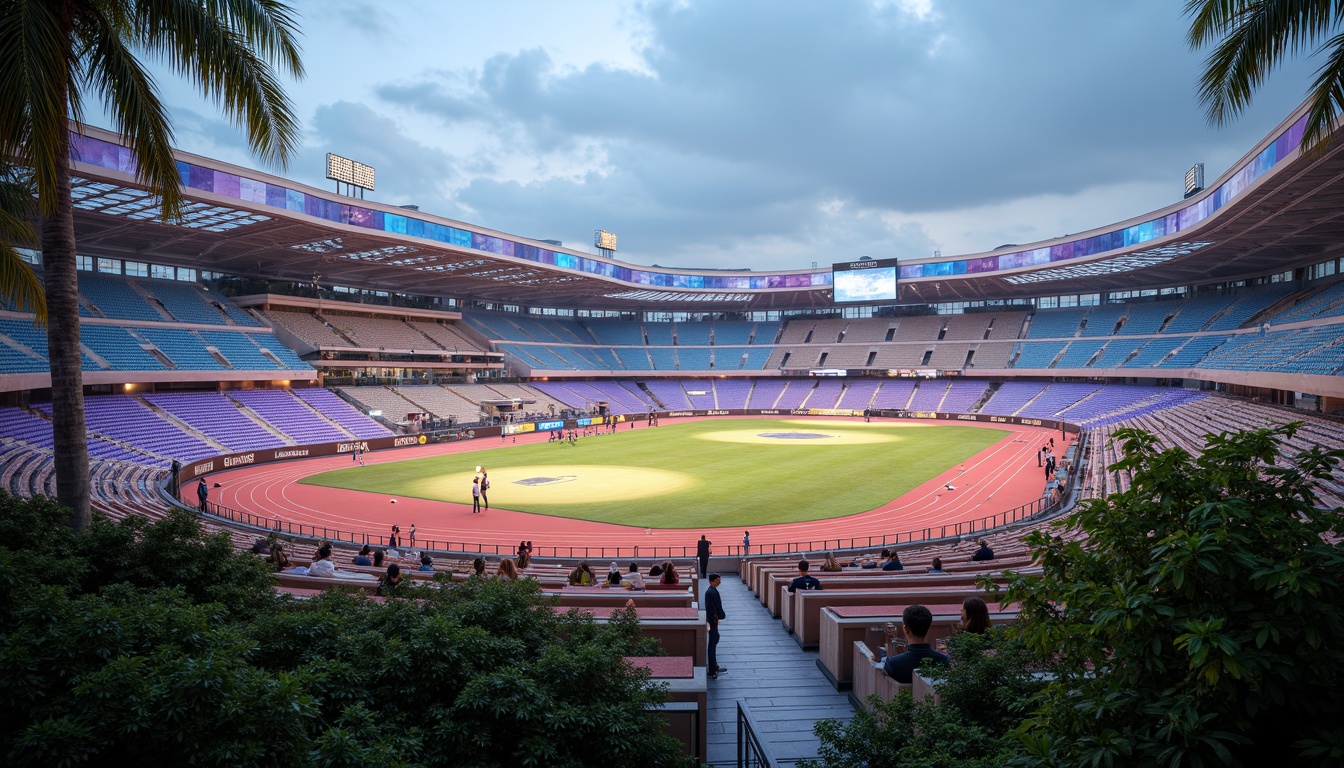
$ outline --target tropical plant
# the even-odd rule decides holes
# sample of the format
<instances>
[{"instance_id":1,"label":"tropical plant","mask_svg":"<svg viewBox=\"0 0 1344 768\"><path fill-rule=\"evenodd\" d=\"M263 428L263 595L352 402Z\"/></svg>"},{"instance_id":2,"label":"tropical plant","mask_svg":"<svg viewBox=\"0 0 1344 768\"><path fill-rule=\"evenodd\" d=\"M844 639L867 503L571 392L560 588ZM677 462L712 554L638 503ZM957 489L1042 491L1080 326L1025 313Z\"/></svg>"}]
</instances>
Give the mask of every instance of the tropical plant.
<instances>
[{"instance_id":1,"label":"tropical plant","mask_svg":"<svg viewBox=\"0 0 1344 768\"><path fill-rule=\"evenodd\" d=\"M155 82L140 57L158 61L192 81L246 132L252 149L264 160L283 166L298 142L297 123L276 71L302 76L294 16L286 4L273 0L0 0L0 155L31 170L41 218L40 241L48 316L48 349L52 382L54 457L58 500L70 510L70 524L81 529L89 524L89 479L82 388L76 249L70 167L72 129L77 131L86 99L99 101L136 154L136 180L159 197L165 221L179 216L183 199L173 154L171 125Z\"/></svg>"},{"instance_id":2,"label":"tropical plant","mask_svg":"<svg viewBox=\"0 0 1344 768\"><path fill-rule=\"evenodd\" d=\"M1192 19L1188 35L1189 46L1197 49L1213 45L1200 78L1200 99L1211 122L1219 126L1231 121L1250 104L1256 90L1284 59L1309 51L1326 58L1318 70L1308 97L1309 108L1303 144L1311 148L1333 137L1334 123L1344 106L1344 32L1340 31L1344 16L1344 5L1328 0L1187 0L1186 12Z\"/></svg>"},{"instance_id":3,"label":"tropical plant","mask_svg":"<svg viewBox=\"0 0 1344 768\"><path fill-rule=\"evenodd\" d=\"M0 169L0 297L19 310L32 312L35 316L35 325L40 326L46 322L46 303L41 280L23 259L15 245L36 245L37 235L28 220L34 208L34 196L30 176L12 165L2 165Z\"/></svg>"},{"instance_id":4,"label":"tropical plant","mask_svg":"<svg viewBox=\"0 0 1344 768\"><path fill-rule=\"evenodd\" d=\"M1312 448L1290 458L1280 453L1298 425L1210 436L1198 459L1179 447L1161 451L1154 436L1134 429L1117 430L1124 457L1112 468L1134 473L1131 489L1104 499L1089 500L1054 530L1033 533L1026 539L1043 565L1040 576L1018 576L1001 599L1021 604L1021 616L1013 632L1038 654L1053 659L1055 676L1021 735L1034 764L1196 766L1277 764L1338 765L1344 758L1344 642L1344 552L1333 540L1344 527L1342 511L1318 509L1313 485L1329 476L1344 451Z\"/></svg>"}]
</instances>

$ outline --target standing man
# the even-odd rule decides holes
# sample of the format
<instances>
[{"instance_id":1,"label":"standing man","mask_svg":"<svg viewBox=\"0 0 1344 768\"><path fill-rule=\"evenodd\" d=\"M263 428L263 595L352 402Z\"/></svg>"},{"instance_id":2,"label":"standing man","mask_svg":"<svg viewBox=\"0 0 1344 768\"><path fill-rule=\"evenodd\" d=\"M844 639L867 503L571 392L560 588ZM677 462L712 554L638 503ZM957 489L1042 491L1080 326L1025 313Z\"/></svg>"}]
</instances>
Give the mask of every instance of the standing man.
<instances>
[{"instance_id":1,"label":"standing man","mask_svg":"<svg viewBox=\"0 0 1344 768\"><path fill-rule=\"evenodd\" d=\"M721 598L717 588L721 581L720 575L715 573L708 576L709 586L705 594L705 602L708 625L708 643L707 664L708 676L712 679L716 679L719 673L727 671L726 668L717 665L716 651L720 636L718 625L719 621L726 618L726 614L723 609Z\"/></svg>"},{"instance_id":2,"label":"standing man","mask_svg":"<svg viewBox=\"0 0 1344 768\"><path fill-rule=\"evenodd\" d=\"M408 535L409 541L409 545L413 550L416 546L416 527L413 522L410 527Z\"/></svg>"},{"instance_id":3,"label":"standing man","mask_svg":"<svg viewBox=\"0 0 1344 768\"><path fill-rule=\"evenodd\" d=\"M749 555L750 551L750 536L749 531L744 531L743 543L744 551L744 556Z\"/></svg>"},{"instance_id":4,"label":"standing man","mask_svg":"<svg viewBox=\"0 0 1344 768\"><path fill-rule=\"evenodd\" d=\"M488 474L483 468L482 472L480 486L480 493L482 504L485 509L489 509L488 497L487 492L490 487L490 483L488 479Z\"/></svg>"},{"instance_id":5,"label":"standing man","mask_svg":"<svg viewBox=\"0 0 1344 768\"><path fill-rule=\"evenodd\" d=\"M197 492L199 503L199 509L202 513L207 512L207 507L209 490L205 478L201 478L197 487Z\"/></svg>"},{"instance_id":6,"label":"standing man","mask_svg":"<svg viewBox=\"0 0 1344 768\"><path fill-rule=\"evenodd\" d=\"M700 578L705 578L707 574L708 562L709 562L711 542L707 541L705 535L702 534L697 544L697 555L699 567L699 574Z\"/></svg>"},{"instance_id":7,"label":"standing man","mask_svg":"<svg viewBox=\"0 0 1344 768\"><path fill-rule=\"evenodd\" d=\"M472 497L473 501L473 514L479 513L481 510L481 496L480 481L478 477L473 477Z\"/></svg>"}]
</instances>

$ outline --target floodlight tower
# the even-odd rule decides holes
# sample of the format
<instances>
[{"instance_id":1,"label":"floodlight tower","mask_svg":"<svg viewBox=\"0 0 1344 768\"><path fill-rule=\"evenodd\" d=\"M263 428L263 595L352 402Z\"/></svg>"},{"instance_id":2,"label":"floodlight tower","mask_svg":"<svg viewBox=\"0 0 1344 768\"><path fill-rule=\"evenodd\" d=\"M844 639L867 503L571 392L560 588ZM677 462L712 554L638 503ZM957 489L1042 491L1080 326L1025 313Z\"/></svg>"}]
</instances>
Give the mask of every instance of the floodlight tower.
<instances>
[{"instance_id":1,"label":"floodlight tower","mask_svg":"<svg viewBox=\"0 0 1344 768\"><path fill-rule=\"evenodd\" d=\"M617 248L617 237L614 233L600 229L595 231L595 244L600 255L614 260Z\"/></svg>"},{"instance_id":2,"label":"floodlight tower","mask_svg":"<svg viewBox=\"0 0 1344 768\"><path fill-rule=\"evenodd\" d=\"M336 181L337 185L336 190L338 194L345 194L354 198L354 189L359 191L358 197L363 200L365 190L373 191L375 187L375 169L371 166L331 153L327 153L327 179ZM342 184L346 186L342 193Z\"/></svg>"}]
</instances>

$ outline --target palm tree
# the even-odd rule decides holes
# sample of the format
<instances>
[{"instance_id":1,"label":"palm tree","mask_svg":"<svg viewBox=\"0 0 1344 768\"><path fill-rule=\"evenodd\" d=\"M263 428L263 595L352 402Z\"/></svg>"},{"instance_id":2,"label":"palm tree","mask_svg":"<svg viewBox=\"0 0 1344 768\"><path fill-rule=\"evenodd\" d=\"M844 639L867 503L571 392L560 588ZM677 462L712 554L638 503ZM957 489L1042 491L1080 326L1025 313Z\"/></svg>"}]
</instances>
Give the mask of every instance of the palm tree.
<instances>
[{"instance_id":1,"label":"palm tree","mask_svg":"<svg viewBox=\"0 0 1344 768\"><path fill-rule=\"evenodd\" d=\"M37 234L28 221L35 204L30 175L12 166L0 166L0 296L19 309L34 312L36 326L46 324L46 304L41 280L20 255L14 244L34 245L37 241Z\"/></svg>"},{"instance_id":2,"label":"palm tree","mask_svg":"<svg viewBox=\"0 0 1344 768\"><path fill-rule=\"evenodd\" d=\"M76 257L70 170L71 118L79 125L85 99L98 99L136 155L136 180L161 198L164 218L170 221L179 216L183 199L172 150L172 128L153 79L138 56L147 57L194 81L236 125L246 130L252 150L266 162L283 167L298 143L297 122L275 69L302 76L293 11L281 0L0 0L0 155L31 169L37 194L48 321L57 499L70 509L70 524L81 529L90 522L89 475L83 407Z\"/></svg>"},{"instance_id":3,"label":"palm tree","mask_svg":"<svg viewBox=\"0 0 1344 768\"><path fill-rule=\"evenodd\" d=\"M1193 18L1187 39L1192 49L1214 44L1200 79L1200 99L1212 124L1224 125L1247 108L1257 88L1283 59L1308 51L1327 56L1324 63L1318 70L1308 98L1309 111L1303 141L1305 147L1324 147L1333 136L1335 119L1344 108L1344 32L1340 32L1344 16L1344 6L1334 0L1187 0L1186 13Z\"/></svg>"}]
</instances>

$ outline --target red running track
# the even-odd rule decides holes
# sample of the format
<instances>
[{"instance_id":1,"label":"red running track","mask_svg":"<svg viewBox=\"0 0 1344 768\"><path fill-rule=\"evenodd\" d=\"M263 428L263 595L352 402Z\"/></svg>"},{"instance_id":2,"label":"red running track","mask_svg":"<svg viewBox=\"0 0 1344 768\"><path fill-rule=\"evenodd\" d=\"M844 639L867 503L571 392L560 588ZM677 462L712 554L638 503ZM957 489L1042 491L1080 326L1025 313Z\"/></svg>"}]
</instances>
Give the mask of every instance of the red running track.
<instances>
[{"instance_id":1,"label":"red running track","mask_svg":"<svg viewBox=\"0 0 1344 768\"><path fill-rule=\"evenodd\" d=\"M351 457L342 455L242 468L210 475L212 501L233 509L292 522L385 537L393 524L399 524L404 534L414 522L420 540L478 543L512 549L522 539L544 547L691 547L701 534L725 546L740 546L743 531L735 528L653 529L548 516L493 507L485 513L473 516L469 505L402 497L394 506L384 494L299 484L302 477L351 466ZM1003 438L972 457L879 508L839 518L752 527L752 546L888 535L976 520L1030 503L1039 498L1046 480L1034 457L1042 444L1055 437L1057 457L1069 447L1058 431L1035 427L994 425L1008 432ZM501 447L492 439L483 439L365 454L366 464L372 465ZM545 434L519 435L519 443L546 441ZM184 502L194 504L195 488L182 488ZM909 420L913 424L930 425L927 420Z\"/></svg>"}]
</instances>

